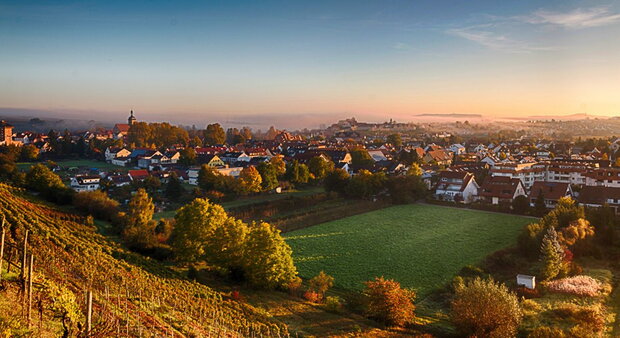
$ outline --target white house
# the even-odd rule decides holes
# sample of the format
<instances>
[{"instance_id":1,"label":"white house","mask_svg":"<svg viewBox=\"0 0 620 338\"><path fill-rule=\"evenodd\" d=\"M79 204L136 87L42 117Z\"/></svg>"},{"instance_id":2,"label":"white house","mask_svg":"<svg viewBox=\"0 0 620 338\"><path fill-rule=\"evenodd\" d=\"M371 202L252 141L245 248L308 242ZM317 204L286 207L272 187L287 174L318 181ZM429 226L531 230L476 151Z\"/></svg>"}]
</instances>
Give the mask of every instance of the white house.
<instances>
[{"instance_id":1,"label":"white house","mask_svg":"<svg viewBox=\"0 0 620 338\"><path fill-rule=\"evenodd\" d=\"M452 144L449 148L448 146L448 150L452 152L456 155L460 155L465 153L466 152L466 148L462 145L457 143L458 144Z\"/></svg>"},{"instance_id":2,"label":"white house","mask_svg":"<svg viewBox=\"0 0 620 338\"><path fill-rule=\"evenodd\" d=\"M71 178L70 187L74 190L78 192L89 191L94 191L98 189L100 181L100 176L94 175L79 175Z\"/></svg>"},{"instance_id":3,"label":"white house","mask_svg":"<svg viewBox=\"0 0 620 338\"><path fill-rule=\"evenodd\" d=\"M473 174L463 171L443 171L439 173L439 180L436 187L436 196L444 200L453 201L460 201L464 203L469 203L473 201L478 192L479 187L474 178Z\"/></svg>"},{"instance_id":4,"label":"white house","mask_svg":"<svg viewBox=\"0 0 620 338\"><path fill-rule=\"evenodd\" d=\"M105 161L110 162L114 159L118 157L128 157L131 153L130 151L125 148L119 148L107 147L105 153Z\"/></svg>"}]
</instances>

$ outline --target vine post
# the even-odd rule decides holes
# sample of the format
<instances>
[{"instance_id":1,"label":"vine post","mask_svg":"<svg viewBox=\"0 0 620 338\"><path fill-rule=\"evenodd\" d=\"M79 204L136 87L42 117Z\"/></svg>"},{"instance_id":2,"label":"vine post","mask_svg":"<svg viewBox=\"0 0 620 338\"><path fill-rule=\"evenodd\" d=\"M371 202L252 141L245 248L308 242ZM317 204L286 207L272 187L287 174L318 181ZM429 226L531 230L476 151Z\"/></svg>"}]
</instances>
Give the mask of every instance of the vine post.
<instances>
[{"instance_id":1,"label":"vine post","mask_svg":"<svg viewBox=\"0 0 620 338\"><path fill-rule=\"evenodd\" d=\"M5 222L5 216L3 216L2 226L1 227L0 246L0 281L2 280L2 276L3 260L4 253L5 235L5 226L4 228Z\"/></svg>"},{"instance_id":2,"label":"vine post","mask_svg":"<svg viewBox=\"0 0 620 338\"><path fill-rule=\"evenodd\" d=\"M28 326L30 329L31 325L31 316L32 304L32 300L33 286L32 288L33 280L33 272L34 258L34 254L30 254L29 268L28 277L28 308L27 312Z\"/></svg>"}]
</instances>

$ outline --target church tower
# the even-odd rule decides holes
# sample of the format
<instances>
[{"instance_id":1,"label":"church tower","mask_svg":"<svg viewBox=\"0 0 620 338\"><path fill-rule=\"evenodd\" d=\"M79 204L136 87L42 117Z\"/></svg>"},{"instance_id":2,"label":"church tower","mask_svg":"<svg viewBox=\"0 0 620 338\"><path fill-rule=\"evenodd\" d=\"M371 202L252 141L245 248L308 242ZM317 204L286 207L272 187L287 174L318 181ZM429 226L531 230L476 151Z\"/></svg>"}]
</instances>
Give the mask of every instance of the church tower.
<instances>
[{"instance_id":1,"label":"church tower","mask_svg":"<svg viewBox=\"0 0 620 338\"><path fill-rule=\"evenodd\" d=\"M130 117L128 119L128 123L130 126L136 123L137 122L135 117L134 116L133 110L131 110L130 115Z\"/></svg>"}]
</instances>

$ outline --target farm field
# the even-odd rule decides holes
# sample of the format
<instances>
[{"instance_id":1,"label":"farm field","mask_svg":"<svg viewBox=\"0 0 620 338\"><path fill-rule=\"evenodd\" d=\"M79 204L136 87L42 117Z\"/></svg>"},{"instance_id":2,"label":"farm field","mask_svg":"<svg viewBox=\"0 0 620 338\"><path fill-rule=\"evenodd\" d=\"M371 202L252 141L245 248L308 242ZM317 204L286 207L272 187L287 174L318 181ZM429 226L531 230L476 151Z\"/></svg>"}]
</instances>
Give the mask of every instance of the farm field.
<instances>
[{"instance_id":1,"label":"farm field","mask_svg":"<svg viewBox=\"0 0 620 338\"><path fill-rule=\"evenodd\" d=\"M522 227L534 220L528 217L430 205L415 204L391 207L346 218L287 233L285 238L293 250L295 262L302 277L310 278L322 270L335 277L335 285L347 289L358 290L363 288L363 282L382 275L397 280L404 286L416 289L420 300L436 288L444 286L464 266L478 263L489 253L515 244Z\"/></svg>"}]
</instances>

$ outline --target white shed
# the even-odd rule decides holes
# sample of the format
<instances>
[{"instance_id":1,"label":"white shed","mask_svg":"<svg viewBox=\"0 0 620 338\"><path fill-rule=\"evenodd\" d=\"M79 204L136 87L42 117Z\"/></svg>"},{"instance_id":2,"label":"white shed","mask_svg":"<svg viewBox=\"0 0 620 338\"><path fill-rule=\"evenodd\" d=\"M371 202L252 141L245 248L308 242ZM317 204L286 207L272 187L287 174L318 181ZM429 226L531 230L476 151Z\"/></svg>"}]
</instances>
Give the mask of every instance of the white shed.
<instances>
[{"instance_id":1,"label":"white shed","mask_svg":"<svg viewBox=\"0 0 620 338\"><path fill-rule=\"evenodd\" d=\"M518 274L517 277L517 285L527 287L525 288L531 289L535 289L535 276L526 275Z\"/></svg>"}]
</instances>

